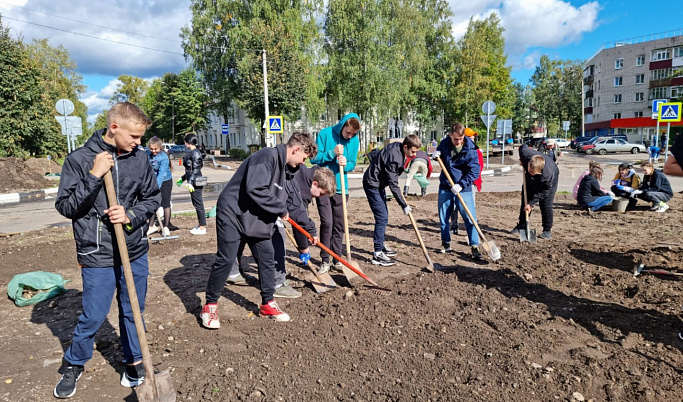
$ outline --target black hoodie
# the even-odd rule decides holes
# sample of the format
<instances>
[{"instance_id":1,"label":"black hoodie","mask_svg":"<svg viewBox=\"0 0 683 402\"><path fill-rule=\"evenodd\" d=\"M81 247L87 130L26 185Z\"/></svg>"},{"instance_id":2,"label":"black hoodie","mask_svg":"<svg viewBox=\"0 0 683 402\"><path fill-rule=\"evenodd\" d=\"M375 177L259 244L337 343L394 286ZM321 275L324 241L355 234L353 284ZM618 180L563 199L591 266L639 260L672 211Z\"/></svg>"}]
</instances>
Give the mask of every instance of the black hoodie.
<instances>
[{"instance_id":1,"label":"black hoodie","mask_svg":"<svg viewBox=\"0 0 683 402\"><path fill-rule=\"evenodd\" d=\"M255 238L267 239L272 238L276 218L287 215L285 180L287 147L284 143L272 148L264 148L251 155L240 166L221 193L217 202L217 221L229 222L242 235ZM225 233L226 238L232 238L229 233Z\"/></svg>"},{"instance_id":2,"label":"black hoodie","mask_svg":"<svg viewBox=\"0 0 683 402\"><path fill-rule=\"evenodd\" d=\"M94 133L84 146L74 151L65 159L61 174L58 193L55 204L56 208L63 216L72 219L74 237L76 242L78 263L85 267L111 267L121 264L117 246L114 240L114 229L104 212L108 205L103 178L99 178L90 174L96 155L104 151L112 154L115 162L112 173L118 203L124 206L131 223L124 226L129 257L133 261L148 252L148 245L146 233L149 219L160 205L161 197L154 172L145 152L136 148L130 152L117 155L116 147L105 142L103 136L107 130L103 129Z\"/></svg>"}]
</instances>

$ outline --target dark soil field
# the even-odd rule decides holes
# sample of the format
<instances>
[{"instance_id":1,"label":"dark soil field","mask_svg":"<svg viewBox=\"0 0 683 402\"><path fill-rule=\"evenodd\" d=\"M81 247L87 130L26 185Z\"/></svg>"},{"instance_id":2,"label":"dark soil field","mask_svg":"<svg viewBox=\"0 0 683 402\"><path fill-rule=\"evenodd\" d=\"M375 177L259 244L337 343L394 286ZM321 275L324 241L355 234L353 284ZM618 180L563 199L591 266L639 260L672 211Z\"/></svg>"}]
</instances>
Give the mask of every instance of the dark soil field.
<instances>
[{"instance_id":1,"label":"dark soil field","mask_svg":"<svg viewBox=\"0 0 683 402\"><path fill-rule=\"evenodd\" d=\"M149 288L145 315L152 358L159 369L169 368L180 401L553 401L682 401L683 342L675 336L683 327L679 316L683 299L679 277L646 274L634 278L633 269L637 264L679 272L683 265L681 246L682 197L677 193L665 214L650 213L643 204L627 215L608 211L588 215L577 208L569 195L557 194L553 239L521 244L509 231L517 222L518 193L481 193L477 195L477 211L482 229L501 251L502 258L496 262L471 260L465 236L454 238L455 253L446 255L435 252L440 244L435 194L409 200L422 235L439 270L428 274L413 228L395 203L391 202L387 243L399 251L396 266L381 268L371 265L373 219L365 199L350 200L352 256L379 285L393 290L389 295L376 295L359 282L352 289L341 273L332 272L341 288L317 295L307 283L293 248L288 244L288 269L294 284L304 293L300 299L279 299L280 306L293 317L291 322L279 323L256 316L260 295L255 287L226 286L218 306L222 327L213 331L201 328L198 317L215 251L214 219L209 219L209 236L193 237L185 230L195 226L195 217L176 217L180 238L177 242L151 245ZM70 227L31 232L0 239L0 283L4 288L16 273L39 270L61 273L69 282L67 293L34 306L17 308L7 297L0 302L4 314L0 320L0 399L14 402L51 400L61 360L81 310L81 281ZM119 386L121 368L116 304L97 335L95 353L78 385L75 401L135 400L134 391ZM252 280L256 278L254 261L249 256L243 263ZM530 224L540 233L540 214L533 212Z\"/></svg>"}]
</instances>

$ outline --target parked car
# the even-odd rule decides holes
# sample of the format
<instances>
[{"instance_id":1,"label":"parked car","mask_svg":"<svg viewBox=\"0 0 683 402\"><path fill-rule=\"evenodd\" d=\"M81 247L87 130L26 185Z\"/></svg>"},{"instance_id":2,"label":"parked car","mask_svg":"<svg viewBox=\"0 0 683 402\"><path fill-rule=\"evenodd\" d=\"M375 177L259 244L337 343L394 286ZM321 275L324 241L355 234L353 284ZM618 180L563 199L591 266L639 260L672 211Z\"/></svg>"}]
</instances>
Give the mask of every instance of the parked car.
<instances>
[{"instance_id":1,"label":"parked car","mask_svg":"<svg viewBox=\"0 0 683 402\"><path fill-rule=\"evenodd\" d=\"M599 138L618 138L623 140L628 141L628 139L625 135L621 134L617 134L613 135L597 136L590 137L586 136L582 137L578 137L572 140L570 147L577 150L579 152L581 152L581 146L587 143L591 143L595 141Z\"/></svg>"},{"instance_id":2,"label":"parked car","mask_svg":"<svg viewBox=\"0 0 683 402\"><path fill-rule=\"evenodd\" d=\"M176 146L176 144L168 143L162 143L163 150L166 152L168 152L172 147Z\"/></svg>"},{"instance_id":3,"label":"parked car","mask_svg":"<svg viewBox=\"0 0 683 402\"><path fill-rule=\"evenodd\" d=\"M173 160L177 158L183 158L190 153L190 150L188 149L183 145L174 145L167 151L169 158L169 159Z\"/></svg>"},{"instance_id":4,"label":"parked car","mask_svg":"<svg viewBox=\"0 0 683 402\"><path fill-rule=\"evenodd\" d=\"M555 145L559 148L565 148L568 146L569 146L570 141L567 140L562 138L553 138L551 139L555 141Z\"/></svg>"},{"instance_id":5,"label":"parked car","mask_svg":"<svg viewBox=\"0 0 683 402\"><path fill-rule=\"evenodd\" d=\"M591 154L595 152L601 155L603 155L609 152L630 152L634 154L641 152L645 152L646 150L645 146L641 144L629 143L629 142L619 138L603 138L593 143L593 147L585 150L587 154Z\"/></svg>"},{"instance_id":6,"label":"parked car","mask_svg":"<svg viewBox=\"0 0 683 402\"><path fill-rule=\"evenodd\" d=\"M536 149L540 151L545 150L548 138L546 137L533 137L525 139L525 143L531 148Z\"/></svg>"}]
</instances>

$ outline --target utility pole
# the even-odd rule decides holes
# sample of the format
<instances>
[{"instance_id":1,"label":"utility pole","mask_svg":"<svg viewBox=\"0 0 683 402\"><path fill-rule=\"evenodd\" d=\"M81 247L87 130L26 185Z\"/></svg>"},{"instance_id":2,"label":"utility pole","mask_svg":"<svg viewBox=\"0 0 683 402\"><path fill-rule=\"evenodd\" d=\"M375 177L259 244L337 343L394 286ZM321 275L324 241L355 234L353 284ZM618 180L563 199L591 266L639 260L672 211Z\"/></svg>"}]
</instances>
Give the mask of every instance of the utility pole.
<instances>
[{"instance_id":1,"label":"utility pole","mask_svg":"<svg viewBox=\"0 0 683 402\"><path fill-rule=\"evenodd\" d=\"M266 50L262 48L262 63L264 83L264 97L265 113L264 124L266 140L266 146L273 146L276 144L271 143L271 136L269 135L268 128L267 123L268 125L269 109L268 91L267 72L267 65Z\"/></svg>"},{"instance_id":2,"label":"utility pole","mask_svg":"<svg viewBox=\"0 0 683 402\"><path fill-rule=\"evenodd\" d=\"M582 73L581 80L581 103L580 108L581 106L581 136L584 137L585 135L585 123L584 119L585 119L584 114L584 110L585 94L584 87L583 74Z\"/></svg>"},{"instance_id":3,"label":"utility pole","mask_svg":"<svg viewBox=\"0 0 683 402\"><path fill-rule=\"evenodd\" d=\"M174 144L175 142L175 123L174 104L174 98L172 95L172 140Z\"/></svg>"}]
</instances>

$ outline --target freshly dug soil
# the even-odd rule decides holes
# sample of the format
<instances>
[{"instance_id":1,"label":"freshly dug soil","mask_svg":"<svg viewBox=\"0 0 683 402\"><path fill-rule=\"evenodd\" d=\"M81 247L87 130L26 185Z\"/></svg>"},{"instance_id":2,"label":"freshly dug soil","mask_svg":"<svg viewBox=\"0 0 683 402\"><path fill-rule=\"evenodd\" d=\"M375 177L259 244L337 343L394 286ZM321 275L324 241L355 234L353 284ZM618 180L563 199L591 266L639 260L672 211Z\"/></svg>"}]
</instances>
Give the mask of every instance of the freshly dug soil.
<instances>
[{"instance_id":1,"label":"freshly dug soil","mask_svg":"<svg viewBox=\"0 0 683 402\"><path fill-rule=\"evenodd\" d=\"M677 193L665 214L649 212L644 204L624 215L609 211L588 215L577 208L569 195L557 194L553 239L521 244L509 231L516 223L519 193L477 193L477 212L482 229L501 251L502 258L496 262L471 260L465 235L454 236L452 255L435 253L440 243L435 195L409 198L421 233L438 268L436 273L424 272L425 261L409 221L391 201L387 244L399 251L396 266L381 268L370 264L374 220L364 199L350 199L351 254L371 278L393 292L378 296L359 283L318 295L304 281L306 272L298 266L298 256L288 242L288 269L294 285L304 293L300 299L278 299L281 308L292 316L292 322L279 323L256 316L260 298L256 286L226 286L218 306L222 328L212 331L201 328L198 319L206 283L215 254L214 219L209 219L209 235L193 236L187 231L196 225L195 217L174 217L180 239L173 243L151 244L149 288L145 315L153 361L160 368L170 368L180 401L396 401L417 400L540 401L563 400L624 401L681 401L682 342L675 335L683 326L678 316L683 300L678 278L645 274L635 278L632 271L637 264L675 271L683 267L680 245L683 202ZM71 280L69 292L33 307L17 308L7 299L1 302L0 345L4 355L0 369L0 400L51 400L60 361L81 311L81 282L70 228L56 228L0 239L0 282L4 287L16 273L42 269L59 273ZM96 337L96 351L78 385L75 401L134 400L133 392L118 385L121 371L116 304ZM253 285L257 285L254 260L246 252L243 266ZM533 212L530 225L540 233L540 214ZM347 285L344 276L335 271L332 276L341 285Z\"/></svg>"},{"instance_id":2,"label":"freshly dug soil","mask_svg":"<svg viewBox=\"0 0 683 402\"><path fill-rule=\"evenodd\" d=\"M61 166L53 161L49 161L45 158L33 158L25 161L20 158L7 157L5 158L0 158L0 175L0 194L7 193L37 190L57 186L58 182L47 179L45 176L51 168L53 173L61 173Z\"/></svg>"}]
</instances>

